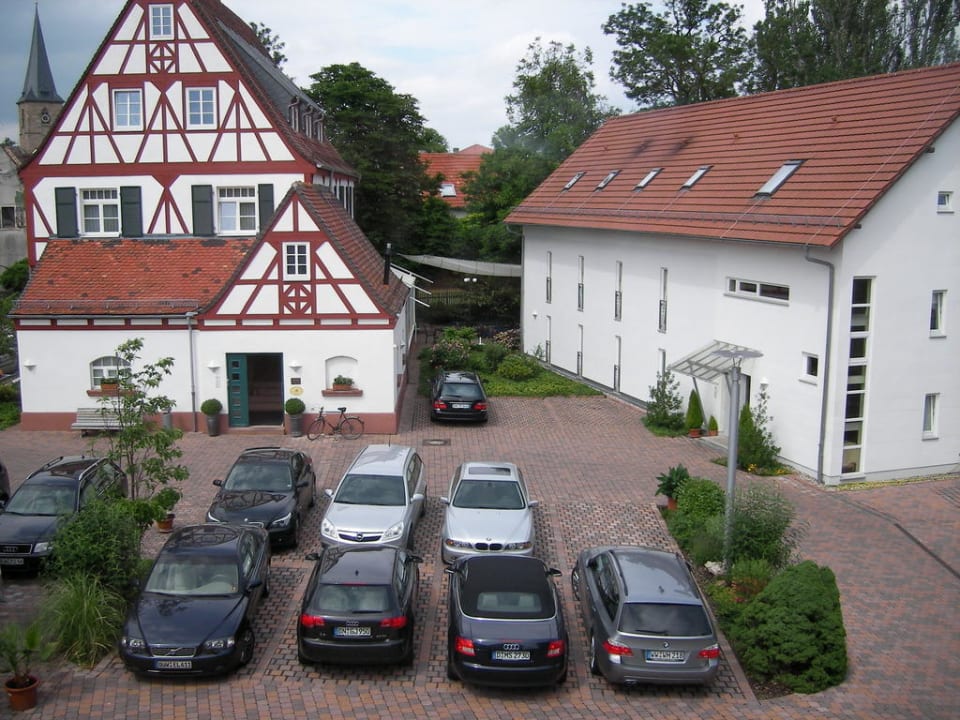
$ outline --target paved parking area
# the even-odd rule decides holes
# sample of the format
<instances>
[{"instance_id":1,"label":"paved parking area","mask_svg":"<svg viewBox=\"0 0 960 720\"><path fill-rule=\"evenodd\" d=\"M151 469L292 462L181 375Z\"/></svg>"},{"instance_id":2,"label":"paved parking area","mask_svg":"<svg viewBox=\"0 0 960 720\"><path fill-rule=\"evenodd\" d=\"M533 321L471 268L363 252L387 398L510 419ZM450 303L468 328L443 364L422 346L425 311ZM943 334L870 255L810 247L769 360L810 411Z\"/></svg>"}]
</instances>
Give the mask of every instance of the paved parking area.
<instances>
[{"instance_id":1,"label":"paved parking area","mask_svg":"<svg viewBox=\"0 0 960 720\"><path fill-rule=\"evenodd\" d=\"M363 443L390 442L416 446L424 459L429 485L427 512L415 536L415 549L423 556L416 659L412 667L303 667L296 661L295 622L310 566L303 554L317 548L323 501L310 514L301 548L274 555L271 595L257 621L258 644L253 663L229 678L198 681L139 679L124 671L115 654L88 671L60 665L45 668L40 705L31 716L47 718L155 717L174 718L381 718L392 717L471 718L701 717L732 718L954 718L960 716L956 679L960 674L960 553L956 542L960 509L960 477L853 492L826 491L797 476L739 480L775 483L796 502L799 518L809 526L802 553L836 571L841 590L852 670L845 685L820 694L758 701L728 651L719 681L712 688L666 687L618 688L590 675L586 667L586 641L568 577L580 548L596 544L631 542L673 547L656 508L656 475L680 461L693 473L724 482L727 470L711 461L723 453L697 440L654 438L641 426L639 409L607 397L537 399L497 398L488 424L468 427L430 424L422 399L408 400L400 433L392 436L367 436L358 441L289 438L270 428L211 437L188 433L182 444L191 475L177 510L177 524L201 522L215 490L211 481L223 477L238 452L245 447L274 444L304 448L315 459L319 487L332 487ZM571 631L572 666L568 683L556 689L512 691L479 689L448 681L445 672L446 579L439 559L440 497L458 462L496 458L515 462L523 469L533 496L542 502L537 510L538 554L563 572L560 582ZM0 454L15 481L51 457L89 450L92 440L73 433L23 433L14 429L0 433ZM43 592L39 580L14 579L4 582L7 603L0 605L0 621L30 612ZM150 530L145 545L154 552L164 537Z\"/></svg>"}]
</instances>

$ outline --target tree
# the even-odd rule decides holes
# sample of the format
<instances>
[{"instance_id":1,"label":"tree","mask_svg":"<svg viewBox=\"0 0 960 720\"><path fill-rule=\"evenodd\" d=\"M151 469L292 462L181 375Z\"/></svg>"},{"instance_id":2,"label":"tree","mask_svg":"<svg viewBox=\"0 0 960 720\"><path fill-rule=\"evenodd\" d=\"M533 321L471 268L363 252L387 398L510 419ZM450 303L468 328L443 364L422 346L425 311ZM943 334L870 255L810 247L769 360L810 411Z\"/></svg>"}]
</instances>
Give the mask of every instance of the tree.
<instances>
[{"instance_id":1,"label":"tree","mask_svg":"<svg viewBox=\"0 0 960 720\"><path fill-rule=\"evenodd\" d=\"M811 7L814 24L821 35L824 51L821 59L830 75L827 79L840 79L865 76L889 72L897 66L898 46L893 30L887 0L814 0Z\"/></svg>"},{"instance_id":2,"label":"tree","mask_svg":"<svg viewBox=\"0 0 960 720\"><path fill-rule=\"evenodd\" d=\"M285 46L285 42L281 41L277 35L273 33L272 29L261 23L251 21L249 25L255 33L263 46L267 51L272 61L277 67L281 67L288 59L283 52Z\"/></svg>"},{"instance_id":3,"label":"tree","mask_svg":"<svg viewBox=\"0 0 960 720\"><path fill-rule=\"evenodd\" d=\"M15 330L9 315L26 284L29 278L29 267L27 259L21 259L5 269L0 276L0 317L0 353L10 353L15 348Z\"/></svg>"},{"instance_id":4,"label":"tree","mask_svg":"<svg viewBox=\"0 0 960 720\"><path fill-rule=\"evenodd\" d=\"M824 50L821 37L811 19L810 0L766 0L766 17L754 26L753 40L756 57L756 62L751 81L751 89L759 92L810 85L824 81L826 68L823 59Z\"/></svg>"},{"instance_id":5,"label":"tree","mask_svg":"<svg viewBox=\"0 0 960 720\"><path fill-rule=\"evenodd\" d=\"M356 189L356 221L369 239L382 250L387 242L393 242L395 251L404 252L417 222L423 192L432 189L419 155L420 148L433 137L424 133L424 119L419 113L417 101L412 96L397 93L392 85L357 63L346 65L332 65L311 76L313 83L306 93L325 110L327 134L344 158L353 165L363 178Z\"/></svg>"},{"instance_id":6,"label":"tree","mask_svg":"<svg viewBox=\"0 0 960 720\"><path fill-rule=\"evenodd\" d=\"M449 146L447 141L437 130L428 127L424 127L421 134L420 150L423 152L444 153L449 152Z\"/></svg>"},{"instance_id":7,"label":"tree","mask_svg":"<svg viewBox=\"0 0 960 720\"><path fill-rule=\"evenodd\" d=\"M924 67L954 62L960 59L960 0L903 0L902 5L895 6L894 13L895 32L900 48L899 60L902 68Z\"/></svg>"},{"instance_id":8,"label":"tree","mask_svg":"<svg viewBox=\"0 0 960 720\"><path fill-rule=\"evenodd\" d=\"M591 66L594 58L589 48L578 54L573 44L565 45L553 40L544 48L539 37L528 46L527 55L519 61L513 85L514 93L506 97L506 113L510 124L496 133L500 144L508 146L518 145L558 163L567 157L607 119L618 112L609 106L604 97L594 92L595 82Z\"/></svg>"},{"instance_id":9,"label":"tree","mask_svg":"<svg viewBox=\"0 0 960 720\"><path fill-rule=\"evenodd\" d=\"M741 7L707 0L665 0L666 12L655 14L648 2L626 5L603 25L604 33L615 36L620 49L613 52L613 65L610 75L626 88L626 95L646 106L681 105L735 96L738 85L746 79L752 66L748 38L741 24Z\"/></svg>"},{"instance_id":10,"label":"tree","mask_svg":"<svg viewBox=\"0 0 960 720\"><path fill-rule=\"evenodd\" d=\"M161 426L153 419L172 409L175 402L165 395L154 394L165 377L171 375L174 362L169 356L135 370L143 347L143 338L135 338L126 341L117 347L118 369L118 388L116 393L100 397L102 411L116 413L121 429L109 436L106 456L119 465L126 475L128 483L127 494L133 500L147 500L158 487L185 480L189 475L187 467L175 463L183 454L176 442L182 437L182 431Z\"/></svg>"}]
</instances>

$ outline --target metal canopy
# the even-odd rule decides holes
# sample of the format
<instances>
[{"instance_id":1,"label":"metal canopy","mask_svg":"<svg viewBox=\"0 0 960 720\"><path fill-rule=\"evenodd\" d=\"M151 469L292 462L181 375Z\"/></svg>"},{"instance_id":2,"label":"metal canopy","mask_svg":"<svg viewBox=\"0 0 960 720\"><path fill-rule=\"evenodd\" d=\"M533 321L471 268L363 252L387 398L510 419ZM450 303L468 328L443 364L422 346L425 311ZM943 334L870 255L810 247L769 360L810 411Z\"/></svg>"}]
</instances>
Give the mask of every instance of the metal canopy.
<instances>
[{"instance_id":1,"label":"metal canopy","mask_svg":"<svg viewBox=\"0 0 960 720\"><path fill-rule=\"evenodd\" d=\"M761 356L760 352L754 349L725 342L715 340L702 348L669 365L668 369L672 372L684 374L710 383L731 371L737 356L744 359Z\"/></svg>"}]
</instances>

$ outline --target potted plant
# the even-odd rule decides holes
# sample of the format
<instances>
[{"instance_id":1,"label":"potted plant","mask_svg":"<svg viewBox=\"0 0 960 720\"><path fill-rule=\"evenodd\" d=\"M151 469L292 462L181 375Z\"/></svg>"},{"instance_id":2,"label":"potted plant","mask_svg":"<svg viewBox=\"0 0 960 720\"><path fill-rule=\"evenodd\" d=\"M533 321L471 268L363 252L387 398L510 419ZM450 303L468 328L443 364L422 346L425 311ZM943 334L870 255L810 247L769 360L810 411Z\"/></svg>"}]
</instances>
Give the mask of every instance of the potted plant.
<instances>
[{"instance_id":1,"label":"potted plant","mask_svg":"<svg viewBox=\"0 0 960 720\"><path fill-rule=\"evenodd\" d=\"M353 386L353 379L349 377L341 375L337 375L334 379L332 389L335 390L344 391L351 390Z\"/></svg>"},{"instance_id":2,"label":"potted plant","mask_svg":"<svg viewBox=\"0 0 960 720\"><path fill-rule=\"evenodd\" d=\"M208 435L212 437L219 435L219 414L223 407L221 401L215 398L211 398L203 401L200 407L201 412L206 416Z\"/></svg>"},{"instance_id":3,"label":"potted plant","mask_svg":"<svg viewBox=\"0 0 960 720\"><path fill-rule=\"evenodd\" d=\"M711 415L709 418L707 428L707 436L718 436L718 423L715 416Z\"/></svg>"},{"instance_id":4,"label":"potted plant","mask_svg":"<svg viewBox=\"0 0 960 720\"><path fill-rule=\"evenodd\" d=\"M686 426L690 437L700 437L703 423L704 422L703 411L699 396L695 389L691 391L688 403L686 415Z\"/></svg>"},{"instance_id":5,"label":"potted plant","mask_svg":"<svg viewBox=\"0 0 960 720\"><path fill-rule=\"evenodd\" d=\"M150 499L155 509L155 521L158 531L164 533L171 532L175 515L173 508L182 496L182 493L177 489L169 485L165 485Z\"/></svg>"},{"instance_id":6,"label":"potted plant","mask_svg":"<svg viewBox=\"0 0 960 720\"><path fill-rule=\"evenodd\" d=\"M690 478L689 472L682 463L669 468L667 472L657 476L658 486L655 494L660 495L664 495L667 499L667 507L671 510L676 510L677 506L676 499L677 492L682 485Z\"/></svg>"},{"instance_id":7,"label":"potted plant","mask_svg":"<svg viewBox=\"0 0 960 720\"><path fill-rule=\"evenodd\" d=\"M284 408L289 417L289 424L290 434L293 438L302 436L303 414L306 408L304 403L300 398L292 397L285 401Z\"/></svg>"},{"instance_id":8,"label":"potted plant","mask_svg":"<svg viewBox=\"0 0 960 720\"><path fill-rule=\"evenodd\" d=\"M37 699L36 693L39 681L31 672L32 659L47 660L52 654L56 644L44 639L39 623L37 620L26 626L16 623L10 623L0 630L0 672L8 672L12 674L4 683L8 696L10 705L13 710L25 710L36 706Z\"/></svg>"}]
</instances>

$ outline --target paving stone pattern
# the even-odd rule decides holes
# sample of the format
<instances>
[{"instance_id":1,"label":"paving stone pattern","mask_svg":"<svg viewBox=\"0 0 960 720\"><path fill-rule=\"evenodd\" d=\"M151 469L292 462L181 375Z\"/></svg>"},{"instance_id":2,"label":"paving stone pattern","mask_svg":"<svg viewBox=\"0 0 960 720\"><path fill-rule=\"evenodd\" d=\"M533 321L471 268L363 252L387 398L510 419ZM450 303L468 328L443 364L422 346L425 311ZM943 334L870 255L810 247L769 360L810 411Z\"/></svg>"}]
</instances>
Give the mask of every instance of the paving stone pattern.
<instances>
[{"instance_id":1,"label":"paving stone pattern","mask_svg":"<svg viewBox=\"0 0 960 720\"><path fill-rule=\"evenodd\" d=\"M271 591L256 621L257 648L251 664L229 677L209 680L141 679L126 672L114 652L90 670L53 662L44 666L39 708L23 717L68 718L349 718L654 718L960 718L960 618L960 551L956 540L960 513L960 477L848 493L819 488L804 477L758 478L740 474L737 481L775 484L794 502L806 531L802 554L834 569L841 589L851 669L844 685L819 694L758 702L726 643L719 680L711 687L617 687L589 674L586 664L587 641L568 578L580 550L590 545L623 543L675 548L657 510L656 475L681 461L693 473L725 484L726 469L712 461L725 453L701 440L653 437L642 427L640 409L610 397L530 399L494 398L489 422L481 426L435 425L429 421L425 402L408 390L400 432L392 436L366 436L360 440L290 438L274 427L230 432L215 438L189 432L181 443L191 475L177 509L177 525L202 521L216 490L211 481L224 476L238 453L246 447L275 444L307 450L315 461L320 498L305 520L300 548L275 552L271 572ZM570 632L572 661L568 681L558 689L495 690L465 686L445 678L447 577L438 556L443 506L440 501L459 462L486 459L516 461L536 500L537 555L564 573L558 580ZM312 566L304 554L319 548L319 522L327 500L322 488L333 488L357 451L373 441L412 445L422 454L428 475L427 509L414 535L414 550L422 556L414 664L410 666L302 666L296 658L296 624L301 598ZM14 429L0 433L0 453L15 482L53 456L89 451L99 441L72 433L24 433ZM4 578L0 621L30 617L44 594L41 579ZM150 529L144 540L145 553L155 553L166 537Z\"/></svg>"}]
</instances>

